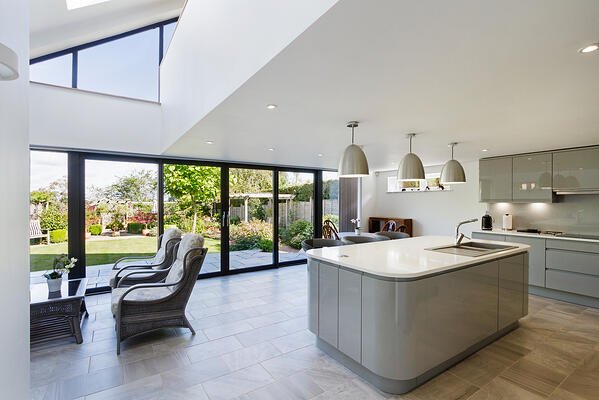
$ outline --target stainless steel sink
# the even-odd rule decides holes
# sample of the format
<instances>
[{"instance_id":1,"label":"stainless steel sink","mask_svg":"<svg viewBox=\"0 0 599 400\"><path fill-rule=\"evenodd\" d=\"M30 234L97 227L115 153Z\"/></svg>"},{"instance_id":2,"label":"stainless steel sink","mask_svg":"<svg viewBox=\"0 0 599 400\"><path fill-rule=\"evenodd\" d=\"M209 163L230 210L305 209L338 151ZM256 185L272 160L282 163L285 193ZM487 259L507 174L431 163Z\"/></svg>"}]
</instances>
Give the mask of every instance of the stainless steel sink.
<instances>
[{"instance_id":1,"label":"stainless steel sink","mask_svg":"<svg viewBox=\"0 0 599 400\"><path fill-rule=\"evenodd\" d=\"M433 248L428 249L428 250L451 254L473 257L481 256L516 248L518 246L502 245L472 241L456 245L452 245Z\"/></svg>"}]
</instances>

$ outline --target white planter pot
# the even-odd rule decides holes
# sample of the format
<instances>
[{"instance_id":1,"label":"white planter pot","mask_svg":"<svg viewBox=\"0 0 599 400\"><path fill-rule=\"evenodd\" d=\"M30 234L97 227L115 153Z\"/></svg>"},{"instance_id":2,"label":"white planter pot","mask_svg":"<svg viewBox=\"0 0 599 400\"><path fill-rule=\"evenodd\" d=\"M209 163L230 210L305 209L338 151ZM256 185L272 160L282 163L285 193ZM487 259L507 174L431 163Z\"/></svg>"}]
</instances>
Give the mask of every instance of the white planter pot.
<instances>
[{"instance_id":1,"label":"white planter pot","mask_svg":"<svg viewBox=\"0 0 599 400\"><path fill-rule=\"evenodd\" d=\"M47 283L49 291L50 292L57 292L61 290L62 281L62 277L55 279L47 279Z\"/></svg>"}]
</instances>

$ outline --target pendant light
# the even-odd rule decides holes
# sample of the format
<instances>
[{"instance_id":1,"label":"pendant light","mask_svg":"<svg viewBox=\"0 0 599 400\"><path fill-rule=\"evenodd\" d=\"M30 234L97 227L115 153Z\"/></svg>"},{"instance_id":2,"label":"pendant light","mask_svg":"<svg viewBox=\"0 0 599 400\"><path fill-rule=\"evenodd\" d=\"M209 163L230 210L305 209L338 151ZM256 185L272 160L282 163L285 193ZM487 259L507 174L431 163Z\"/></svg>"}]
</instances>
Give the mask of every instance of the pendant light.
<instances>
[{"instance_id":1,"label":"pendant light","mask_svg":"<svg viewBox=\"0 0 599 400\"><path fill-rule=\"evenodd\" d=\"M13 80L18 78L18 58L16 53L1 43L0 44L0 80Z\"/></svg>"},{"instance_id":2,"label":"pendant light","mask_svg":"<svg viewBox=\"0 0 599 400\"><path fill-rule=\"evenodd\" d=\"M464 170L462 166L458 161L454 159L454 147L459 143L453 142L448 145L451 147L451 159L445 163L441 171L440 180L441 184L452 184L465 183L466 179Z\"/></svg>"},{"instance_id":3,"label":"pendant light","mask_svg":"<svg viewBox=\"0 0 599 400\"><path fill-rule=\"evenodd\" d=\"M398 181L411 181L425 179L425 175L424 168L422 162L418 156L412 152L412 138L417 135L415 133L411 133L406 136L409 140L409 153L404 156L399 165L397 176Z\"/></svg>"},{"instance_id":4,"label":"pendant light","mask_svg":"<svg viewBox=\"0 0 599 400\"><path fill-rule=\"evenodd\" d=\"M358 145L354 144L354 130L358 125L358 121L351 121L347 123L347 127L351 129L351 144L345 149L339 164L339 168L338 169L340 178L349 178L365 176L369 176L369 168L367 159L362 149Z\"/></svg>"}]
</instances>

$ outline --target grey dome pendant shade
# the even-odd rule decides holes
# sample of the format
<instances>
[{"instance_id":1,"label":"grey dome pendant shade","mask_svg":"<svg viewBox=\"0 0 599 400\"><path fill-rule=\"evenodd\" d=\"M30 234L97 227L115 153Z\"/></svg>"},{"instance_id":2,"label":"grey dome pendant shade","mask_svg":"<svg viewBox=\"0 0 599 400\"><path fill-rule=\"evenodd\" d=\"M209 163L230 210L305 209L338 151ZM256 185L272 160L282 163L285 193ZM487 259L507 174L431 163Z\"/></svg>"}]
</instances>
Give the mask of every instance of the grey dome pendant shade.
<instances>
[{"instance_id":1,"label":"grey dome pendant shade","mask_svg":"<svg viewBox=\"0 0 599 400\"><path fill-rule=\"evenodd\" d=\"M409 153L404 156L399 165L397 175L397 179L401 181L420 180L425 179L425 175L424 168L422 162L418 156L412 152L412 138L417 135L415 133L411 133L407 135L409 142Z\"/></svg>"},{"instance_id":2,"label":"grey dome pendant shade","mask_svg":"<svg viewBox=\"0 0 599 400\"><path fill-rule=\"evenodd\" d=\"M443 184L452 184L465 183L466 179L464 170L462 166L458 161L454 159L454 155L453 153L454 147L458 144L455 142L453 142L448 145L451 147L451 159L445 163L442 169L440 177L440 182Z\"/></svg>"},{"instance_id":3,"label":"grey dome pendant shade","mask_svg":"<svg viewBox=\"0 0 599 400\"><path fill-rule=\"evenodd\" d=\"M0 80L13 80L18 78L18 57L16 53L9 48L4 45L5 44L0 43Z\"/></svg>"},{"instance_id":4,"label":"grey dome pendant shade","mask_svg":"<svg viewBox=\"0 0 599 400\"><path fill-rule=\"evenodd\" d=\"M358 126L358 121L351 121L347 123L347 127L352 129L351 138L351 144L345 149L340 161L338 171L340 178L349 178L360 177L369 175L369 168L367 159L362 149L358 145L354 144L354 128Z\"/></svg>"}]
</instances>

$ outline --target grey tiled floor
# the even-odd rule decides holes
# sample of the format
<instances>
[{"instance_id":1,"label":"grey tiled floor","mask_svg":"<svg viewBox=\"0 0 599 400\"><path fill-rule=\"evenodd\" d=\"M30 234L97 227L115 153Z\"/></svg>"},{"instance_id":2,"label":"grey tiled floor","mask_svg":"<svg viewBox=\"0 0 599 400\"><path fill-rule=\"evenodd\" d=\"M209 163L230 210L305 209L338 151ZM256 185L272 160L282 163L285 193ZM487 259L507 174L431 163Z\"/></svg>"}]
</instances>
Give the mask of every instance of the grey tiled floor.
<instances>
[{"instance_id":1,"label":"grey tiled floor","mask_svg":"<svg viewBox=\"0 0 599 400\"><path fill-rule=\"evenodd\" d=\"M189 318L198 332L194 337L186 329L166 329L125 341L121 357L115 354L114 322L109 308L110 294L86 298L91 317L83 324L84 343L78 346L71 340L57 341L33 347L31 354L31 386L33 399L148 399L264 400L331 399L374 399L395 398L425 400L468 399L560 399L564 400L599 399L599 310L530 296L530 315L521 321L521 327L408 394L395 397L379 392L316 348L314 336L306 329L306 264L297 266L198 281L188 307Z\"/></svg>"}]
</instances>

